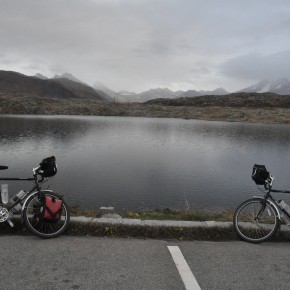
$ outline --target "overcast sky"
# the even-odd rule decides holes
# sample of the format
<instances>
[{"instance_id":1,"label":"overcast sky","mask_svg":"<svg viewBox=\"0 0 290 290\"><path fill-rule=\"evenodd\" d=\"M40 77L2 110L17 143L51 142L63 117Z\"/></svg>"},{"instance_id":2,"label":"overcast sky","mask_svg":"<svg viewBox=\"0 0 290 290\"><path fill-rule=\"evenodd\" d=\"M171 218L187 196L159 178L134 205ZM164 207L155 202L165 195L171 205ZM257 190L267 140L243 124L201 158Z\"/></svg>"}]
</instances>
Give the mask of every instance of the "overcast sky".
<instances>
[{"instance_id":1,"label":"overcast sky","mask_svg":"<svg viewBox=\"0 0 290 290\"><path fill-rule=\"evenodd\" d=\"M210 90L220 87L233 91L241 89L263 79L290 78L290 0L271 0L0 0L0 69L17 71L29 75L40 73L48 77L68 72L90 85L101 82L115 91L128 90L139 92L158 87L167 87L173 90L203 89Z\"/></svg>"}]
</instances>

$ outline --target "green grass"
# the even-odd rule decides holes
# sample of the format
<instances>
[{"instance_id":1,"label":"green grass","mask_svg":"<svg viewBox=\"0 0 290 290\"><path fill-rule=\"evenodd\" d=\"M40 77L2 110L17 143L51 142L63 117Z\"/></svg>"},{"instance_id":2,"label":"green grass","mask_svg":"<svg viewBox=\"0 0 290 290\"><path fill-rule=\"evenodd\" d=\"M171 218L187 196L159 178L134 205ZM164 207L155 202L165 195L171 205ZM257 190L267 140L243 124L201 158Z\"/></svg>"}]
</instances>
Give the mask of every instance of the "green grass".
<instances>
[{"instance_id":1,"label":"green grass","mask_svg":"<svg viewBox=\"0 0 290 290\"><path fill-rule=\"evenodd\" d=\"M170 220L193 221L232 221L233 215L233 210L228 209L218 210L206 210L194 208L186 210L178 209L162 208L149 211L137 211L115 212L124 218L128 218L146 220ZM71 212L71 216L78 216L95 217L98 215L98 211L88 210L84 210L80 209L76 204L70 208Z\"/></svg>"},{"instance_id":2,"label":"green grass","mask_svg":"<svg viewBox=\"0 0 290 290\"><path fill-rule=\"evenodd\" d=\"M233 210L225 210L215 211L196 209L186 210L181 210L165 208L166 209L157 209L153 211L131 211L124 213L123 217L129 218L133 218L145 220L172 220L193 221L232 221L233 215Z\"/></svg>"}]
</instances>

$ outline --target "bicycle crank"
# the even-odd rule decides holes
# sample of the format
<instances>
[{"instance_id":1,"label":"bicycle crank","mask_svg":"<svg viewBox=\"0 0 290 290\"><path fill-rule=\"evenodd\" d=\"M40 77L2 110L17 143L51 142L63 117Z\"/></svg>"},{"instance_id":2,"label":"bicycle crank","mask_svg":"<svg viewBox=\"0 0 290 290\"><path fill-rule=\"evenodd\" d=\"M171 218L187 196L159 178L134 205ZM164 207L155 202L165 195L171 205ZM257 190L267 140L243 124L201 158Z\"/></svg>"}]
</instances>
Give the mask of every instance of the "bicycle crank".
<instances>
[{"instance_id":1,"label":"bicycle crank","mask_svg":"<svg viewBox=\"0 0 290 290\"><path fill-rule=\"evenodd\" d=\"M13 227L14 227L14 224L12 222L9 218L9 213L7 209L3 207L0 206L0 222L4 222L7 221L10 226Z\"/></svg>"},{"instance_id":2,"label":"bicycle crank","mask_svg":"<svg viewBox=\"0 0 290 290\"><path fill-rule=\"evenodd\" d=\"M9 216L9 213L7 209L3 207L0 207L0 222L3 222L7 220Z\"/></svg>"}]
</instances>

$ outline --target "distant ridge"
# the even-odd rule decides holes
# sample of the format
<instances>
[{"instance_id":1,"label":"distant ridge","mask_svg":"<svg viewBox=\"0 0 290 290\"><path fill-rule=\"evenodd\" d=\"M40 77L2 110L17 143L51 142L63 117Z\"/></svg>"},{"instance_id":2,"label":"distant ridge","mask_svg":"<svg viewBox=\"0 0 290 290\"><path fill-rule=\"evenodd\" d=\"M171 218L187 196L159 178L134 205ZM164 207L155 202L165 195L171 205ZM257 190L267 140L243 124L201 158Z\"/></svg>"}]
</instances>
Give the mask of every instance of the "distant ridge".
<instances>
[{"instance_id":1,"label":"distant ridge","mask_svg":"<svg viewBox=\"0 0 290 290\"><path fill-rule=\"evenodd\" d=\"M152 100L172 100L180 98L195 98L203 96L220 96L233 95L223 88L218 88L214 90L210 91L201 90L173 91L167 88L155 88L139 93L125 91L115 92L100 82L95 82L93 87L83 82L70 73L67 72L60 75L56 75L52 78L48 78L42 74L38 73L33 76L27 76L18 72L6 71L0 71L0 93L17 94L15 93L58 98L88 98L97 99L105 101L128 102L132 102L145 103ZM235 92L237 93L274 93L280 95L290 95L290 81L285 78L275 80L263 80L255 84Z\"/></svg>"},{"instance_id":2,"label":"distant ridge","mask_svg":"<svg viewBox=\"0 0 290 290\"><path fill-rule=\"evenodd\" d=\"M141 103L156 99L173 99L181 97L194 97L206 95L223 95L230 94L226 90L222 88L218 88L212 91L203 91L205 90L198 91L194 90L182 91L178 91L174 92L167 88L154 88L156 89L151 89L144 92L139 93L139 94L132 92L123 91L119 92L113 92L106 89L105 92L111 94L109 95L114 97L117 101L124 102L141 102ZM102 87L98 86L100 88Z\"/></svg>"}]
</instances>

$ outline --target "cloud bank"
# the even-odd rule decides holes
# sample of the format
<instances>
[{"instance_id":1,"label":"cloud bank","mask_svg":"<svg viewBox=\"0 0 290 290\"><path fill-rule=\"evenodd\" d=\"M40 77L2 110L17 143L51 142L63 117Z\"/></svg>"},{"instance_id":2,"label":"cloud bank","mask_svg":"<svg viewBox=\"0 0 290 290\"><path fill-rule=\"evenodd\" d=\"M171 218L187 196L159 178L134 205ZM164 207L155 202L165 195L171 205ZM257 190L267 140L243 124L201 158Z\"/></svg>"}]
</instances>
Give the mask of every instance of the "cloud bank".
<instances>
[{"instance_id":1,"label":"cloud bank","mask_svg":"<svg viewBox=\"0 0 290 290\"><path fill-rule=\"evenodd\" d=\"M273 1L264 0L250 1L238 1L222 0L218 1L198 0L54 0L47 1L39 0L2 0L0 4L0 69L13 70L32 75L38 72L48 76L69 72L90 85L99 80L114 90L129 90L140 91L155 87L168 87L172 89L214 89L222 86L229 90L236 90L264 78L290 77L289 70L286 65L290 55L290 1Z\"/></svg>"}]
</instances>

